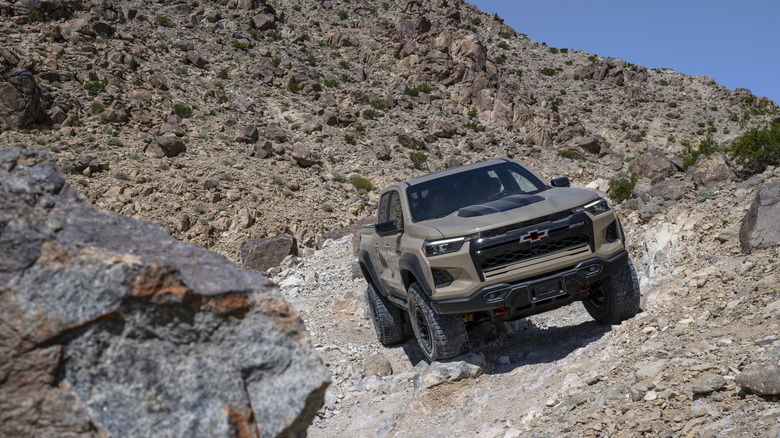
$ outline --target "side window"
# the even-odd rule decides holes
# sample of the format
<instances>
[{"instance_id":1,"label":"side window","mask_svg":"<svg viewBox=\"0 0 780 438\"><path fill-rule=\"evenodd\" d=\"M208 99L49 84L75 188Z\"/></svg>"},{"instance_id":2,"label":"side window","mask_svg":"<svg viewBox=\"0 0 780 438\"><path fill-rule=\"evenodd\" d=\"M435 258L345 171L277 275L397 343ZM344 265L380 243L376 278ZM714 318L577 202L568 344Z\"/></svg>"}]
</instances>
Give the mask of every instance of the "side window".
<instances>
[{"instance_id":1,"label":"side window","mask_svg":"<svg viewBox=\"0 0 780 438\"><path fill-rule=\"evenodd\" d=\"M394 220L398 229L402 229L404 225L403 219L403 215L400 197L399 192L396 191L392 191L390 200L389 211L390 216L388 220Z\"/></svg>"},{"instance_id":2,"label":"side window","mask_svg":"<svg viewBox=\"0 0 780 438\"><path fill-rule=\"evenodd\" d=\"M390 220L388 207L390 195L397 192L388 192L381 196L378 208L378 213L377 222L379 223L384 222Z\"/></svg>"}]
</instances>

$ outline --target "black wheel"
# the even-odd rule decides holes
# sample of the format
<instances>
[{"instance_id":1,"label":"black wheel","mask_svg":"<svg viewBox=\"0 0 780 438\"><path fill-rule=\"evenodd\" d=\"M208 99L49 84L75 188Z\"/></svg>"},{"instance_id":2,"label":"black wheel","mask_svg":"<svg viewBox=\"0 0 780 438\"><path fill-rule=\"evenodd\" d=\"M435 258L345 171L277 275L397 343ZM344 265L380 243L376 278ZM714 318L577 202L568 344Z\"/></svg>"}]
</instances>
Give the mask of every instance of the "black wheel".
<instances>
[{"instance_id":1,"label":"black wheel","mask_svg":"<svg viewBox=\"0 0 780 438\"><path fill-rule=\"evenodd\" d=\"M383 345L388 346L398 344L404 340L404 323L402 311L391 303L387 298L380 295L376 290L374 285L369 282L366 292L371 316L378 339Z\"/></svg>"},{"instance_id":2,"label":"black wheel","mask_svg":"<svg viewBox=\"0 0 780 438\"><path fill-rule=\"evenodd\" d=\"M437 315L430 306L428 298L417 283L413 283L408 289L409 299L409 311L412 328L419 345L427 358L432 361L456 357L466 352L469 347L468 338L464 321L457 315Z\"/></svg>"},{"instance_id":3,"label":"black wheel","mask_svg":"<svg viewBox=\"0 0 780 438\"><path fill-rule=\"evenodd\" d=\"M595 321L601 324L612 325L617 324L636 315L640 309L640 295L639 284L633 264L629 259L627 264L592 288L588 297L582 301L585 308Z\"/></svg>"}]
</instances>

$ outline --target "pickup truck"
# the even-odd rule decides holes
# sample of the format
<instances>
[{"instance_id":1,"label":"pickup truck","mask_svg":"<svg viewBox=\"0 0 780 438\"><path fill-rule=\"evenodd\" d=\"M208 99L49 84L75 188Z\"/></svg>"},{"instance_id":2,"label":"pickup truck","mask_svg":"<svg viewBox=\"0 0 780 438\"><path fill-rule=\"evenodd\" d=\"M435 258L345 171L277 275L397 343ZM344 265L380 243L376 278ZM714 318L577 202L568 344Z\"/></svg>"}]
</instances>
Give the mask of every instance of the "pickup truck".
<instances>
[{"instance_id":1,"label":"pickup truck","mask_svg":"<svg viewBox=\"0 0 780 438\"><path fill-rule=\"evenodd\" d=\"M556 178L547 185L537 175L513 160L497 159L440 171L394 184L383 191L378 202L377 223L360 229L359 265L368 284L366 292L371 315L379 342L387 346L403 342L410 326L423 353L431 361L463 355L469 348L467 324L489 321L501 323L548 311L580 300L597 323L616 324L639 313L640 293L636 273L625 246L622 225L607 201L593 191L571 187L568 177Z\"/></svg>"}]
</instances>

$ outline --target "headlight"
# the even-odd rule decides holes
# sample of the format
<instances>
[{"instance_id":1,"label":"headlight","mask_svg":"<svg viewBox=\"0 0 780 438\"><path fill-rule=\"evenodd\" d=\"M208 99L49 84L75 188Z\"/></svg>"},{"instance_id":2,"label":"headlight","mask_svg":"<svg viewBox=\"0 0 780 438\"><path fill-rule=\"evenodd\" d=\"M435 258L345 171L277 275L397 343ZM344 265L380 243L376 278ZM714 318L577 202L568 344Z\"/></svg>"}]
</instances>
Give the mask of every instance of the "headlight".
<instances>
[{"instance_id":1,"label":"headlight","mask_svg":"<svg viewBox=\"0 0 780 438\"><path fill-rule=\"evenodd\" d=\"M572 209L572 213L587 212L594 215L598 215L606 212L610 210L608 203L604 198L599 198L583 206Z\"/></svg>"},{"instance_id":2,"label":"headlight","mask_svg":"<svg viewBox=\"0 0 780 438\"><path fill-rule=\"evenodd\" d=\"M423 244L423 250L426 256L435 256L459 251L466 239L466 237L458 237L456 238L452 238L439 240L427 241Z\"/></svg>"}]
</instances>

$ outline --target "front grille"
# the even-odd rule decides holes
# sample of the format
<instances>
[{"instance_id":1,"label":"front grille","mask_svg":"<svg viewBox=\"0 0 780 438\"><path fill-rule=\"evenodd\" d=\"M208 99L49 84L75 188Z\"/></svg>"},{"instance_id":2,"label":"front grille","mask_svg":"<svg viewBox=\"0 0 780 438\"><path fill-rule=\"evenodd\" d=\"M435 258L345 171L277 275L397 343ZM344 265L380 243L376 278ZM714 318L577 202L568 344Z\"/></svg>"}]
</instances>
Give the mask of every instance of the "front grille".
<instances>
[{"instance_id":1,"label":"front grille","mask_svg":"<svg viewBox=\"0 0 780 438\"><path fill-rule=\"evenodd\" d=\"M481 265L482 272L522 261L528 259L553 253L588 244L589 240L587 236L580 234L559 239L526 247L517 248L518 243L511 243L489 252L496 255L483 259Z\"/></svg>"},{"instance_id":2,"label":"front grille","mask_svg":"<svg viewBox=\"0 0 780 438\"><path fill-rule=\"evenodd\" d=\"M475 267L484 282L486 276L490 277L514 270L530 267L547 260L543 257L561 253L562 257L578 255L593 251L593 222L586 213L571 214L567 212L548 216L544 218L556 217L556 220L543 222L537 221L533 224L525 222L500 228L504 233L497 235L487 232L481 233L481 238L471 244L471 252Z\"/></svg>"}]
</instances>

